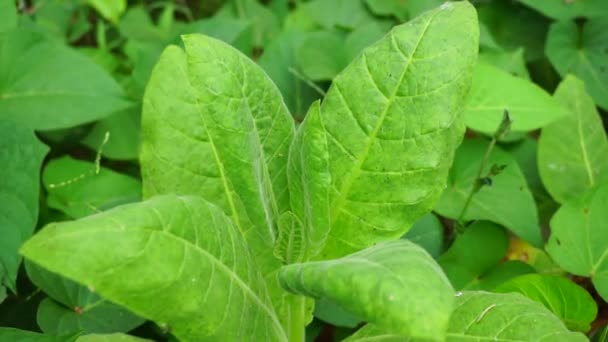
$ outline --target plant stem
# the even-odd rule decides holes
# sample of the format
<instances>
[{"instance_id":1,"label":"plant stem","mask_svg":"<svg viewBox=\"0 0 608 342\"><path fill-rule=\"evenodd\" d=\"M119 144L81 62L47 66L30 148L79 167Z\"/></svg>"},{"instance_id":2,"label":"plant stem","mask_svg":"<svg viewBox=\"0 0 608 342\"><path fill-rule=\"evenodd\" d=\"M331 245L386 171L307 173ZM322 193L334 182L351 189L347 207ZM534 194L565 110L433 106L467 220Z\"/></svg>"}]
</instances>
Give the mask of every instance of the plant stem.
<instances>
[{"instance_id":1,"label":"plant stem","mask_svg":"<svg viewBox=\"0 0 608 342\"><path fill-rule=\"evenodd\" d=\"M299 296L291 295L288 300L289 304L288 313L287 332L288 340L290 342L306 342L306 333L305 329L306 323L306 313L307 309L306 304L306 296Z\"/></svg>"},{"instance_id":2,"label":"plant stem","mask_svg":"<svg viewBox=\"0 0 608 342\"><path fill-rule=\"evenodd\" d=\"M456 230L461 233L464 231L464 227L463 220L465 215L474 195L480 190L483 185L482 181L483 181L482 175L486 165L490 157L491 153L497 142L501 138L506 134L507 134L510 129L512 121L508 112L505 108L502 120L493 136L491 141L486 150L482 159L476 176L474 180L472 188L468 195L464 205L456 221Z\"/></svg>"}]
</instances>

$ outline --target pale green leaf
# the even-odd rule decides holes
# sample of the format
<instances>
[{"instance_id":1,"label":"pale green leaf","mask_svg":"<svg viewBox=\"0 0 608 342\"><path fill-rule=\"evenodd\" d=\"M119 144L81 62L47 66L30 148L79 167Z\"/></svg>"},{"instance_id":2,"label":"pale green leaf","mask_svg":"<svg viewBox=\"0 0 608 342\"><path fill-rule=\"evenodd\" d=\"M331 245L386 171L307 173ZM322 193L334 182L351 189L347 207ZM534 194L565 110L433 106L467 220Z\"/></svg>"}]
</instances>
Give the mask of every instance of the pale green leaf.
<instances>
[{"instance_id":1,"label":"pale green leaf","mask_svg":"<svg viewBox=\"0 0 608 342\"><path fill-rule=\"evenodd\" d=\"M466 288L475 284L484 273L489 271L496 266L506 254L509 242L508 237L502 228L490 222L484 221L479 221L466 228L465 232L457 236L455 240L448 250L437 260L456 290L460 290Z\"/></svg>"},{"instance_id":2,"label":"pale green leaf","mask_svg":"<svg viewBox=\"0 0 608 342\"><path fill-rule=\"evenodd\" d=\"M140 338L124 334L116 333L114 334L91 334L79 336L76 342L151 342L151 340L145 339Z\"/></svg>"},{"instance_id":3,"label":"pale green leaf","mask_svg":"<svg viewBox=\"0 0 608 342\"><path fill-rule=\"evenodd\" d=\"M345 36L342 32L335 30L329 31L322 31L307 33L296 51L296 59L298 67L306 77L314 81L329 80L333 79L336 75L342 71L349 61L344 45Z\"/></svg>"},{"instance_id":4,"label":"pale green leaf","mask_svg":"<svg viewBox=\"0 0 608 342\"><path fill-rule=\"evenodd\" d=\"M14 121L37 130L46 130L70 127L102 118L132 105L125 99L122 89L103 69L88 58L59 43L45 39L40 35L24 30L17 30L0 36L0 63L3 67L0 71L0 119Z\"/></svg>"},{"instance_id":5,"label":"pale green leaf","mask_svg":"<svg viewBox=\"0 0 608 342\"><path fill-rule=\"evenodd\" d=\"M603 17L608 16L608 7L606 4L605 0L546 0L542 1L536 0L518 0L523 4L538 11L546 16L560 20L566 20L575 19L579 17Z\"/></svg>"},{"instance_id":6,"label":"pale green leaf","mask_svg":"<svg viewBox=\"0 0 608 342\"><path fill-rule=\"evenodd\" d=\"M301 4L302 11L312 19L317 25L330 30L335 28L352 30L366 23L376 20L365 7L363 1L341 0L314 0Z\"/></svg>"},{"instance_id":7,"label":"pale green leaf","mask_svg":"<svg viewBox=\"0 0 608 342\"><path fill-rule=\"evenodd\" d=\"M562 106L539 86L527 80L512 75L507 72L490 65L479 63L476 68L474 73L470 96L467 102L465 118L467 126L474 130L491 135L495 132L502 119L504 110L508 110L513 122L511 126L511 131L528 131L540 128L564 116L568 113Z\"/></svg>"},{"instance_id":8,"label":"pale green leaf","mask_svg":"<svg viewBox=\"0 0 608 342\"><path fill-rule=\"evenodd\" d=\"M546 249L554 261L563 269L575 275L590 277L595 287L604 300L608 300L608 212L605 207L608 202L608 182L588 192L584 197L577 201L567 202L558 210L551 220L551 234Z\"/></svg>"},{"instance_id":9,"label":"pale green leaf","mask_svg":"<svg viewBox=\"0 0 608 342\"><path fill-rule=\"evenodd\" d=\"M197 197L180 197L169 195L156 197L144 202L126 205L75 221L49 225L22 246L21 253L30 260L43 267L94 289L100 296L118 304L143 317L168 326L177 338L187 341L234 341L238 340L285 341L286 337L274 311L263 280L241 234L228 217L217 207ZM224 314L209 314L209 307Z\"/></svg>"},{"instance_id":10,"label":"pale green leaf","mask_svg":"<svg viewBox=\"0 0 608 342\"><path fill-rule=\"evenodd\" d=\"M597 105L608 110L608 21L604 18L593 18L579 24L573 21L557 22L551 25L545 48L545 52L551 63L563 78L570 73L584 81L589 93Z\"/></svg>"},{"instance_id":11,"label":"pale green leaf","mask_svg":"<svg viewBox=\"0 0 608 342\"><path fill-rule=\"evenodd\" d=\"M570 280L562 277L536 274L528 274L512 279L494 289L494 292L504 293L515 292L520 293L529 298L542 304L561 319L569 329L584 332L588 332L591 327L591 323L595 320L598 310L596 302L593 298L586 290Z\"/></svg>"},{"instance_id":12,"label":"pale green leaf","mask_svg":"<svg viewBox=\"0 0 608 342\"><path fill-rule=\"evenodd\" d=\"M76 160L66 156L51 161L45 166L42 177L43 183L47 191L47 203L49 207L60 210L72 218L78 218L106 210L115 206L140 200L141 196L141 183L133 177L118 173L104 167L98 169L94 163Z\"/></svg>"},{"instance_id":13,"label":"pale green leaf","mask_svg":"<svg viewBox=\"0 0 608 342\"><path fill-rule=\"evenodd\" d=\"M488 65L492 65L515 76L529 80L530 76L525 61L523 48L519 48L512 51L493 50L480 52L478 62ZM503 86L502 83L498 85L499 88Z\"/></svg>"},{"instance_id":14,"label":"pale green leaf","mask_svg":"<svg viewBox=\"0 0 608 342\"><path fill-rule=\"evenodd\" d=\"M106 19L114 23L117 23L122 14L125 12L127 4L127 0L87 0L87 3L103 16Z\"/></svg>"},{"instance_id":15,"label":"pale green leaf","mask_svg":"<svg viewBox=\"0 0 608 342\"><path fill-rule=\"evenodd\" d=\"M33 234L38 218L39 194L39 177L40 169L48 148L38 140L31 130L18 125L0 120L0 181L0 285L4 285L16 293L16 280L21 258L18 254L18 250L21 244Z\"/></svg>"},{"instance_id":16,"label":"pale green leaf","mask_svg":"<svg viewBox=\"0 0 608 342\"><path fill-rule=\"evenodd\" d=\"M555 200L562 203L580 196L587 190L608 179L608 140L599 114L592 99L585 91L585 84L573 76L567 76L558 87L554 96L562 105L570 110L570 114L556 122L544 128L538 142L538 166L542 181L548 191Z\"/></svg>"},{"instance_id":17,"label":"pale green leaf","mask_svg":"<svg viewBox=\"0 0 608 342\"><path fill-rule=\"evenodd\" d=\"M440 338L444 333L447 326L454 299L453 290L448 280L429 254L417 245L405 240L398 240L379 244L359 252L338 259L289 265L282 268L279 274L283 286L293 292L317 298L327 298L347 310L371 323L377 324L390 331L422 338Z\"/></svg>"},{"instance_id":18,"label":"pale green leaf","mask_svg":"<svg viewBox=\"0 0 608 342\"><path fill-rule=\"evenodd\" d=\"M320 259L336 257L362 249L380 241L402 236L416 220L430 210L445 186L445 179L453 158L454 150L461 140L464 128L461 115L478 49L478 28L474 9L470 4L462 2L446 4L394 29L384 38L365 50L334 81L320 107L320 120L327 136L331 180L330 195L330 233Z\"/></svg>"},{"instance_id":19,"label":"pale green leaf","mask_svg":"<svg viewBox=\"0 0 608 342\"><path fill-rule=\"evenodd\" d=\"M482 187L478 192L474 194L466 211L462 218L467 221L472 220L488 220L502 225L523 239L536 246L541 246L542 242L536 206L534 199L527 185L526 180L516 161L507 153L495 146L481 175L486 176L493 165L506 166L498 175L491 177L491 184ZM458 150L448 181L448 185L435 209L440 215L455 219L459 219L474 183L483 157L487 148L488 142L480 139L471 139L465 141ZM510 202L508 206L504 205L506 201Z\"/></svg>"},{"instance_id":20,"label":"pale green leaf","mask_svg":"<svg viewBox=\"0 0 608 342\"><path fill-rule=\"evenodd\" d=\"M584 334L569 332L562 322L541 304L533 301L517 293L499 294L480 291L476 292L464 292L457 297L456 308L452 314L447 337L448 341L484 341L488 340L499 341L522 342L536 341L541 342L569 342L588 341Z\"/></svg>"}]
</instances>

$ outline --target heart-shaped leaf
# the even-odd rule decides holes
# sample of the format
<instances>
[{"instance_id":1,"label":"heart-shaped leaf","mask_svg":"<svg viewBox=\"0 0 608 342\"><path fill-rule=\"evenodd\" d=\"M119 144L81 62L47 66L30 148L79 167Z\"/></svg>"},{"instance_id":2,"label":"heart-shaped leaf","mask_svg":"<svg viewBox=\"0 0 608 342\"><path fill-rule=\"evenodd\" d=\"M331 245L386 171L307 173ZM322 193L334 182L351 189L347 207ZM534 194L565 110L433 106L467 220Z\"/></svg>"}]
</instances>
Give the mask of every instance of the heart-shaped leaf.
<instances>
[{"instance_id":1,"label":"heart-shaped leaf","mask_svg":"<svg viewBox=\"0 0 608 342\"><path fill-rule=\"evenodd\" d=\"M592 99L585 91L585 84L573 76L567 76L557 89L554 96L557 100L570 110L570 114L543 129L538 144L538 168L544 185L555 200L562 203L569 200L575 199L594 186L608 179L608 139L603 127L601 118Z\"/></svg>"},{"instance_id":2,"label":"heart-shaped leaf","mask_svg":"<svg viewBox=\"0 0 608 342\"><path fill-rule=\"evenodd\" d=\"M560 75L564 77L570 73L582 79L585 83L590 95L598 106L608 110L608 67L606 51L608 51L608 21L603 18L594 18L581 23L570 21L555 22L550 29L545 47L546 55Z\"/></svg>"}]
</instances>

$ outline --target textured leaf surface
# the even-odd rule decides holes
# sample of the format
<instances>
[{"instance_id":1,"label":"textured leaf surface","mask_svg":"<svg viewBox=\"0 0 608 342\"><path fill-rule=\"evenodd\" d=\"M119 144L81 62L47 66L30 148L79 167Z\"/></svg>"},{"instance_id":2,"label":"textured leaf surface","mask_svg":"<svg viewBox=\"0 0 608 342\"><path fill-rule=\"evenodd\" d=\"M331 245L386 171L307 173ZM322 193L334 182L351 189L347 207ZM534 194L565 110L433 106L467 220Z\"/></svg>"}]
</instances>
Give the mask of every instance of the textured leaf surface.
<instances>
[{"instance_id":1,"label":"textured leaf surface","mask_svg":"<svg viewBox=\"0 0 608 342\"><path fill-rule=\"evenodd\" d=\"M24 30L15 30L0 37L0 65L4 66L0 72L0 119L16 121L33 129L46 130L70 127L102 118L132 105L124 97L122 89L104 70L86 57L58 43L46 40L40 35Z\"/></svg>"},{"instance_id":2,"label":"textured leaf surface","mask_svg":"<svg viewBox=\"0 0 608 342\"><path fill-rule=\"evenodd\" d=\"M243 340L280 341L286 339L274 312L266 290L264 281L247 249L246 242L228 217L218 208L196 197L159 196L144 202L126 205L75 221L49 225L23 246L21 251L27 258L43 267L93 288L103 297L122 306L143 317L168 326L177 338L187 341ZM209 308L225 314L209 315Z\"/></svg>"},{"instance_id":3,"label":"textured leaf surface","mask_svg":"<svg viewBox=\"0 0 608 342\"><path fill-rule=\"evenodd\" d=\"M138 201L141 197L141 183L134 178L100 166L98 174L95 163L76 160L66 156L51 161L45 166L43 174L43 183L47 191L47 203L49 207L60 210L72 218L78 218L109 209L118 205Z\"/></svg>"},{"instance_id":4,"label":"textured leaf surface","mask_svg":"<svg viewBox=\"0 0 608 342\"><path fill-rule=\"evenodd\" d=\"M444 254L440 256L439 263L456 290L460 290L474 284L486 272L495 267L506 254L508 245L508 237L502 228L490 222L484 221L479 221L466 228L468 229L462 234L457 236L456 240Z\"/></svg>"},{"instance_id":5,"label":"textured leaf surface","mask_svg":"<svg viewBox=\"0 0 608 342\"><path fill-rule=\"evenodd\" d=\"M38 218L39 192L39 175L42 162L48 150L46 146L39 141L31 130L0 120L0 177L0 283L16 291L15 283L21 258L18 254L19 247L34 231Z\"/></svg>"},{"instance_id":6,"label":"textured leaf surface","mask_svg":"<svg viewBox=\"0 0 608 342\"><path fill-rule=\"evenodd\" d=\"M491 65L480 63L476 68L473 78L470 97L467 103L465 116L467 126L471 129L491 135L495 132L502 119L504 110L508 110L513 121L511 131L528 131L537 129L566 115L567 111L553 98L541 88L530 81L512 75Z\"/></svg>"},{"instance_id":7,"label":"textured leaf surface","mask_svg":"<svg viewBox=\"0 0 608 342\"><path fill-rule=\"evenodd\" d=\"M281 98L278 90L260 68L236 50L223 42L201 35L183 35L185 51L173 46L166 48L154 70L147 88L143 104L141 163L144 197L170 193L199 195L222 208L234 221L239 230L246 236L249 246L271 286L271 294L277 307L281 305L281 291L274 272L281 266L280 261L272 255L277 233L274 222L289 205L286 170L288 150L294 131L292 119Z\"/></svg>"},{"instance_id":8,"label":"textured leaf surface","mask_svg":"<svg viewBox=\"0 0 608 342\"><path fill-rule=\"evenodd\" d=\"M556 201L563 202L581 196L584 192L608 178L608 139L602 125L602 120L591 97L585 92L585 83L572 76L567 76L559 86L554 95L557 100L570 110L570 114L558 121L544 128L541 133L538 144L538 166L542 181L547 190Z\"/></svg>"},{"instance_id":9,"label":"textured leaf surface","mask_svg":"<svg viewBox=\"0 0 608 342\"><path fill-rule=\"evenodd\" d=\"M608 22L605 17L588 20L579 26L575 21L565 21L552 24L547 39L545 50L546 55L560 75L564 78L569 72L584 81L591 96L597 105L608 110L608 64L605 51L608 47Z\"/></svg>"},{"instance_id":10,"label":"textured leaf surface","mask_svg":"<svg viewBox=\"0 0 608 342\"><path fill-rule=\"evenodd\" d=\"M125 332L133 329L143 323L143 319L116 305L101 298L86 287L78 284L59 275L50 272L30 262L25 262L28 278L51 298L44 298L38 306L36 318L38 325L43 332L53 334L64 335L82 332L87 333L102 333Z\"/></svg>"},{"instance_id":11,"label":"textured leaf surface","mask_svg":"<svg viewBox=\"0 0 608 342\"><path fill-rule=\"evenodd\" d=\"M608 212L605 207L608 202L608 182L587 193L580 201L566 202L551 219L551 235L546 248L550 255L560 267L569 272L577 275L591 277L592 281L602 298L608 301Z\"/></svg>"},{"instance_id":12,"label":"textured leaf surface","mask_svg":"<svg viewBox=\"0 0 608 342\"><path fill-rule=\"evenodd\" d=\"M496 288L494 292L506 293L513 292L518 292L529 298L542 304L561 319L569 329L583 332L587 332L591 328L590 324L594 321L598 310L596 302L586 290L570 280L562 277L536 274L530 274L512 279Z\"/></svg>"},{"instance_id":13,"label":"textured leaf surface","mask_svg":"<svg viewBox=\"0 0 608 342\"><path fill-rule=\"evenodd\" d=\"M516 342L539 341L547 342L552 341L569 342L588 341L584 334L569 332L562 322L541 304L533 301L519 294L498 294L479 291L481 292L465 292L458 296L456 302L456 308L453 313L448 332L448 341L478 341L491 340Z\"/></svg>"},{"instance_id":14,"label":"textured leaf surface","mask_svg":"<svg viewBox=\"0 0 608 342\"><path fill-rule=\"evenodd\" d=\"M526 180L515 160L507 153L495 147L490 156L482 175L486 176L493 165L506 165L505 169L499 174L492 177L492 184L481 188L479 192L473 195L471 202L464 216L464 220L487 220L501 224L525 240L537 246L542 245L536 205L532 195L527 186ZM487 142L480 139L466 140L457 151L455 161L448 180L448 185L435 209L441 215L455 219L459 217L476 178L482 158L487 147ZM509 206L504 205L505 201L509 201Z\"/></svg>"},{"instance_id":15,"label":"textured leaf surface","mask_svg":"<svg viewBox=\"0 0 608 342\"><path fill-rule=\"evenodd\" d=\"M321 123L327 137L331 180L330 195L330 231L325 248L319 256L323 259L341 256L369 246L376 242L402 236L418 218L430 210L443 189L455 148L461 140L464 128L461 115L478 49L478 27L474 8L469 3L448 3L392 30L387 36L367 49L335 78L320 108Z\"/></svg>"},{"instance_id":16,"label":"textured leaf surface","mask_svg":"<svg viewBox=\"0 0 608 342\"><path fill-rule=\"evenodd\" d=\"M453 290L441 269L422 248L406 240L399 240L380 244L342 258L332 260L289 265L282 268L279 274L283 286L293 292L317 298L327 298L356 315L370 322L377 324L390 331L425 338L438 338L442 336L448 323L453 301Z\"/></svg>"}]
</instances>

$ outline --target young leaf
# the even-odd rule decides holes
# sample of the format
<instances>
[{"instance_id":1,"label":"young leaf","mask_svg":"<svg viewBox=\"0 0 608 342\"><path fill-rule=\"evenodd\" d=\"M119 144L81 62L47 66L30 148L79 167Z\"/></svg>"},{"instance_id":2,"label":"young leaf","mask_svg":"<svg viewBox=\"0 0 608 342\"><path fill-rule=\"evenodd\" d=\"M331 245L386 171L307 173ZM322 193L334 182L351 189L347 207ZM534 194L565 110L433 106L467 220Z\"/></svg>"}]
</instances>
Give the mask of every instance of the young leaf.
<instances>
[{"instance_id":1,"label":"young leaf","mask_svg":"<svg viewBox=\"0 0 608 342\"><path fill-rule=\"evenodd\" d=\"M485 221L478 221L467 228L463 234L458 236L452 245L439 259L439 263L456 290L461 290L477 282L479 277L496 266L505 255L507 251L509 241L507 236L503 229L492 223Z\"/></svg>"},{"instance_id":2,"label":"young leaf","mask_svg":"<svg viewBox=\"0 0 608 342\"><path fill-rule=\"evenodd\" d=\"M604 300L608 300L608 212L605 207L608 202L608 182L590 191L578 201L566 202L551 219L551 234L546 249L555 262L565 270L577 275L590 277L595 287Z\"/></svg>"},{"instance_id":3,"label":"young leaf","mask_svg":"<svg viewBox=\"0 0 608 342\"><path fill-rule=\"evenodd\" d=\"M70 127L102 118L132 105L125 99L122 89L103 69L88 58L56 42L48 40L38 34L24 30L15 30L0 37L0 63L3 67L0 71L0 119L13 121L38 130L48 130Z\"/></svg>"},{"instance_id":4,"label":"young leaf","mask_svg":"<svg viewBox=\"0 0 608 342\"><path fill-rule=\"evenodd\" d=\"M16 293L16 278L21 259L18 254L19 247L34 231L38 218L39 192L39 177L40 169L48 148L38 140L31 130L0 119L0 166L0 218L0 285L5 285Z\"/></svg>"},{"instance_id":5,"label":"young leaf","mask_svg":"<svg viewBox=\"0 0 608 342\"><path fill-rule=\"evenodd\" d=\"M144 322L143 319L116 305L101 298L86 287L78 284L59 275L50 272L30 262L25 262L28 278L51 298L45 298L38 306L36 317L37 324L44 333L63 335L81 332L88 333L102 333L125 332L135 328Z\"/></svg>"},{"instance_id":6,"label":"young leaf","mask_svg":"<svg viewBox=\"0 0 608 342\"><path fill-rule=\"evenodd\" d=\"M76 160L67 156L50 161L45 167L42 177L43 183L48 193L47 198L47 203L49 207L60 210L72 218L78 218L93 214L119 205L138 201L141 197L141 183L134 178L103 167L97 173L97 167L94 163Z\"/></svg>"},{"instance_id":7,"label":"young leaf","mask_svg":"<svg viewBox=\"0 0 608 342\"><path fill-rule=\"evenodd\" d=\"M126 0L87 0L87 3L91 6L98 12L106 19L114 23L117 23L120 17L124 12L126 8L127 2Z\"/></svg>"},{"instance_id":8,"label":"young leaf","mask_svg":"<svg viewBox=\"0 0 608 342\"><path fill-rule=\"evenodd\" d=\"M541 133L538 144L538 166L542 181L548 191L555 200L562 203L576 198L592 187L608 179L608 140L602 124L601 118L592 99L585 91L585 84L574 76L568 75L557 89L554 96L565 107L570 110L570 114L558 121L544 128Z\"/></svg>"},{"instance_id":9,"label":"young leaf","mask_svg":"<svg viewBox=\"0 0 608 342\"><path fill-rule=\"evenodd\" d=\"M468 2L446 4L394 29L384 38L365 50L335 79L320 107L320 120L328 143L330 186L330 223L331 227L325 247L319 255L320 259L342 256L367 247L379 241L402 236L418 218L430 210L443 189L455 148L461 142L464 127L460 115L469 86L478 47L478 27L474 9ZM313 205L311 198L304 199Z\"/></svg>"},{"instance_id":10,"label":"young leaf","mask_svg":"<svg viewBox=\"0 0 608 342\"><path fill-rule=\"evenodd\" d=\"M506 294L498 294L479 291L477 292L465 292L458 296L456 302L456 308L453 313L447 336L449 340L463 341L474 340L491 340L519 342L536 341L547 342L551 341L568 342L588 341L584 334L569 332L562 322L542 305L516 293Z\"/></svg>"},{"instance_id":11,"label":"young leaf","mask_svg":"<svg viewBox=\"0 0 608 342\"><path fill-rule=\"evenodd\" d=\"M528 131L540 128L568 114L566 110L554 99L541 88L530 81L512 75L507 72L490 65L479 63L475 70L470 96L467 103L465 117L467 126L471 129L491 135L500 124L504 110L508 110L513 120L511 131Z\"/></svg>"},{"instance_id":12,"label":"young leaf","mask_svg":"<svg viewBox=\"0 0 608 342\"><path fill-rule=\"evenodd\" d=\"M525 178L516 162L510 155L495 147L492 152L487 163L487 170L484 170L483 175L487 175L493 165L507 165L499 174L491 177L491 185L483 186L478 192L474 194L464 215L464 220L488 220L503 225L520 237L534 245L541 246L542 242L536 207L533 197L528 188ZM443 194L435 209L441 215L455 219L459 218L471 190L474 185L476 176L485 151L487 147L487 143L479 139L467 140L459 147L448 181L448 187ZM504 205L505 200L509 201L509 205Z\"/></svg>"},{"instance_id":13,"label":"young leaf","mask_svg":"<svg viewBox=\"0 0 608 342\"><path fill-rule=\"evenodd\" d=\"M285 341L286 337L272 307L262 276L259 272L242 236L230 219L217 207L196 197L180 197L170 195L157 197L144 202L126 205L72 222L51 224L22 246L21 253L30 260L43 267L94 289L103 297L122 306L143 317L168 326L172 333L181 340L204 341L258 340Z\"/></svg>"},{"instance_id":14,"label":"young leaf","mask_svg":"<svg viewBox=\"0 0 608 342\"><path fill-rule=\"evenodd\" d=\"M318 298L328 298L343 308L368 321L383 327L388 331L400 333L422 338L440 338L444 333L448 323L453 301L453 290L444 274L428 253L418 246L406 240L400 240L378 244L365 250L338 259L284 266L279 274L283 286L292 292Z\"/></svg>"},{"instance_id":15,"label":"young leaf","mask_svg":"<svg viewBox=\"0 0 608 342\"><path fill-rule=\"evenodd\" d=\"M510 280L494 289L494 292L504 293L515 292L520 293L529 298L542 304L562 320L569 329L583 332L587 332L591 328L590 324L594 321L598 310L596 302L586 290L568 279L562 277L536 274L528 274Z\"/></svg>"},{"instance_id":16,"label":"young leaf","mask_svg":"<svg viewBox=\"0 0 608 342\"><path fill-rule=\"evenodd\" d=\"M546 54L551 63L563 78L570 73L584 81L591 96L597 105L608 110L608 80L606 52L608 48L608 22L603 18L593 18L579 24L573 21L554 22L550 29L545 47Z\"/></svg>"},{"instance_id":17,"label":"young leaf","mask_svg":"<svg viewBox=\"0 0 608 342\"><path fill-rule=\"evenodd\" d=\"M142 124L142 144L140 158L145 198L158 194L188 194L201 196L222 208L234 221L239 230L244 234L263 274L267 277L275 305L281 307L281 290L274 272L282 265L273 253L277 233L274 221L289 208L286 169L288 150L294 131L293 120L281 99L279 91L259 67L235 49L220 41L201 35L184 35L185 51L172 45L164 51L150 78L144 98Z\"/></svg>"}]
</instances>

